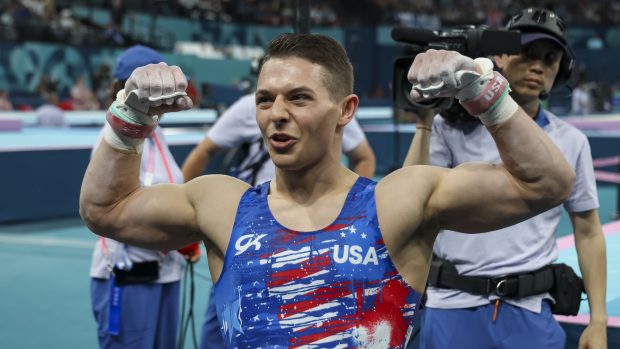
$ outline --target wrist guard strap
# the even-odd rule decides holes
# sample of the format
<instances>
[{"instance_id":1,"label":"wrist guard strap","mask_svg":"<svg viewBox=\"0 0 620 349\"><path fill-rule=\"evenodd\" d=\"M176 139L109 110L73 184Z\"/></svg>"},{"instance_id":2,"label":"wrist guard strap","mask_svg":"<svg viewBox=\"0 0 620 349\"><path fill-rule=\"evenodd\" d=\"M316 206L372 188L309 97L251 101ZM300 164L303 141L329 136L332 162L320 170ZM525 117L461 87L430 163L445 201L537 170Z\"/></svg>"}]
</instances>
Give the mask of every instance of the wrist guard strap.
<instances>
[{"instance_id":1,"label":"wrist guard strap","mask_svg":"<svg viewBox=\"0 0 620 349\"><path fill-rule=\"evenodd\" d=\"M518 108L518 105L509 94L510 90L509 84L506 78L502 76L499 72L494 71L490 74L490 79L481 79L485 77L483 75L479 81L476 81L472 84L483 84L479 93L475 97L459 101L461 104L471 115L478 117L484 125L489 126L496 125L503 122L512 116Z\"/></svg>"},{"instance_id":2,"label":"wrist guard strap","mask_svg":"<svg viewBox=\"0 0 620 349\"><path fill-rule=\"evenodd\" d=\"M149 136L150 134L157 125L157 118L154 119L145 114L141 114L129 107L116 101L114 101L108 110L106 116L106 120L115 131L120 135L131 138L139 139L143 139Z\"/></svg>"},{"instance_id":3,"label":"wrist guard strap","mask_svg":"<svg viewBox=\"0 0 620 349\"><path fill-rule=\"evenodd\" d=\"M477 116L489 110L502 100L510 90L508 82L502 75L497 72L493 72L493 76L486 84L484 88L478 96L468 100L461 101L461 105L472 115Z\"/></svg>"}]
</instances>

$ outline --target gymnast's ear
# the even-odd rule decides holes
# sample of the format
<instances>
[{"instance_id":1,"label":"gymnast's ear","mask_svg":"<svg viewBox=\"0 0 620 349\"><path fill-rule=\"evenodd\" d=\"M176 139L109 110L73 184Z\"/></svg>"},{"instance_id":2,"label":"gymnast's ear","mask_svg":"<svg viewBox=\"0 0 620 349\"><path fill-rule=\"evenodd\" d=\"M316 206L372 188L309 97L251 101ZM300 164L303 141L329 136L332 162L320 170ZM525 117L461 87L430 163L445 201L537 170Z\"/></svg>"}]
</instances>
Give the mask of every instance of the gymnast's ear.
<instances>
[{"instance_id":1,"label":"gymnast's ear","mask_svg":"<svg viewBox=\"0 0 620 349\"><path fill-rule=\"evenodd\" d=\"M339 120L338 125L343 127L351 121L355 116L357 112L359 104L359 97L354 94L350 94L342 99L340 103L341 103L341 112Z\"/></svg>"}]
</instances>

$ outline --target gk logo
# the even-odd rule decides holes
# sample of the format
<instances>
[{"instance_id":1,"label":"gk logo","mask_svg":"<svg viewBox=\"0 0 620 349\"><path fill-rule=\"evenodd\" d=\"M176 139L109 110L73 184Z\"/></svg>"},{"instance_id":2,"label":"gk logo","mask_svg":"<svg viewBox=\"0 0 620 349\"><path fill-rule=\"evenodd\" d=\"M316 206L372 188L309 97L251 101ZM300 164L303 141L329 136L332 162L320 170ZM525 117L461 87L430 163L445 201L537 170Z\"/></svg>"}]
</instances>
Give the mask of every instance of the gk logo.
<instances>
[{"instance_id":1,"label":"gk logo","mask_svg":"<svg viewBox=\"0 0 620 349\"><path fill-rule=\"evenodd\" d=\"M257 236L253 235L245 235L240 237L235 243L235 247L237 251L234 255L239 255L247 251L250 247L254 246L255 250L257 251L261 248L261 244L259 240L266 236L268 234L261 234Z\"/></svg>"}]
</instances>

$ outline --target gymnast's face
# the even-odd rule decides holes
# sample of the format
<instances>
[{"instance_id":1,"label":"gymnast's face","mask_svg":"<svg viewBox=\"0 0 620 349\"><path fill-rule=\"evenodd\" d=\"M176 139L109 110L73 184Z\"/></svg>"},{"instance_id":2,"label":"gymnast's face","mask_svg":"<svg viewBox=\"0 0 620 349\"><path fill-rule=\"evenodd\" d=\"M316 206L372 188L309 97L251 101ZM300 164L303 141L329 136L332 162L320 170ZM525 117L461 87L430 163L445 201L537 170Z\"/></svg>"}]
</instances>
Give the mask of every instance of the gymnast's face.
<instances>
[{"instance_id":1,"label":"gymnast's face","mask_svg":"<svg viewBox=\"0 0 620 349\"><path fill-rule=\"evenodd\" d=\"M268 60L264 63L258 80L256 97L257 121L272 159L277 167L289 170L301 170L323 160L333 147L335 143L340 144L342 135L339 126L342 103L330 98L330 92L325 83L327 72L322 66L298 57L274 58ZM341 149L337 149L338 155Z\"/></svg>"}]
</instances>

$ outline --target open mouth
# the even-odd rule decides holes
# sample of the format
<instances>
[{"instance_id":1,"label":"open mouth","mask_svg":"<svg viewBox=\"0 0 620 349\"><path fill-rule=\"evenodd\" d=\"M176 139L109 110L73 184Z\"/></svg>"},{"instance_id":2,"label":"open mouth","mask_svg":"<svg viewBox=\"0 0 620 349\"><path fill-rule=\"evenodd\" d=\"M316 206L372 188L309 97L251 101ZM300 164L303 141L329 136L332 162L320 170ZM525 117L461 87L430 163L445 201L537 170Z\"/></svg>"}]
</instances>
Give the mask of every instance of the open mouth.
<instances>
[{"instance_id":1,"label":"open mouth","mask_svg":"<svg viewBox=\"0 0 620 349\"><path fill-rule=\"evenodd\" d=\"M287 148L291 146L294 142L295 138L283 133L275 133L277 134L273 134L270 138L270 142L273 148L278 150L282 150Z\"/></svg>"}]
</instances>

